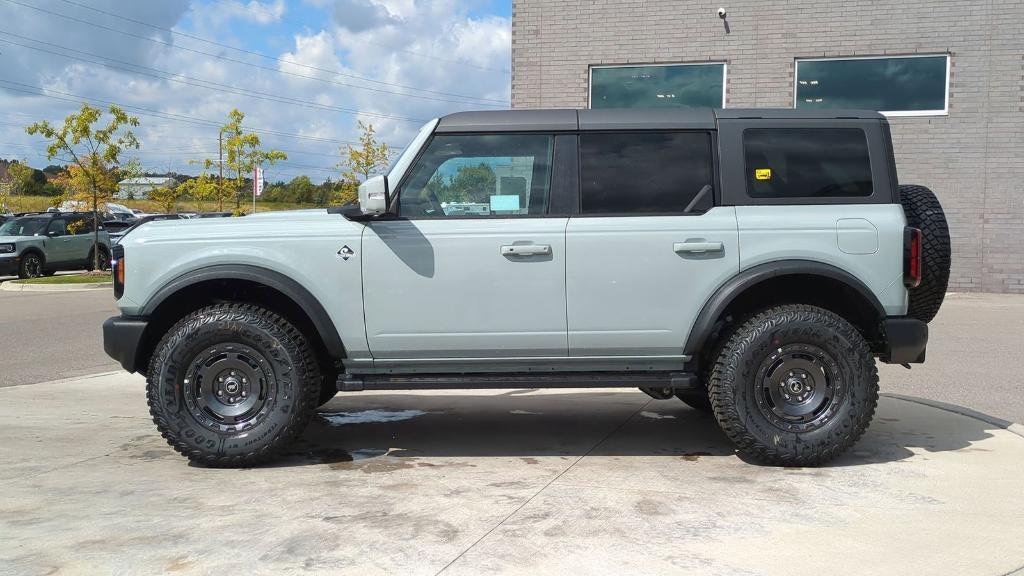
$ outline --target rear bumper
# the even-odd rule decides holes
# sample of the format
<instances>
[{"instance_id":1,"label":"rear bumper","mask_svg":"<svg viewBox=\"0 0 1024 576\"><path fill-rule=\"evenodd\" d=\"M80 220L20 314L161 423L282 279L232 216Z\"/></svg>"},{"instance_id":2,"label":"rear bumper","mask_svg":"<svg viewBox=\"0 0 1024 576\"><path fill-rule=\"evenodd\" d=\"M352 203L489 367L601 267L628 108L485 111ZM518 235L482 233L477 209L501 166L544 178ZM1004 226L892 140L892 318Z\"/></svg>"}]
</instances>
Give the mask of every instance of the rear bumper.
<instances>
[{"instance_id":1,"label":"rear bumper","mask_svg":"<svg viewBox=\"0 0 1024 576\"><path fill-rule=\"evenodd\" d=\"M137 352L148 322L144 319L128 318L118 316L107 319L103 325L103 341L104 351L112 358L118 361L123 368L129 372L136 372L138 368L137 364Z\"/></svg>"},{"instance_id":2,"label":"rear bumper","mask_svg":"<svg viewBox=\"0 0 1024 576\"><path fill-rule=\"evenodd\" d=\"M883 329L885 336L885 348L880 356L883 362L898 364L921 363L925 362L926 349L928 338L928 327L926 323L917 319L902 317L888 317L883 322Z\"/></svg>"}]
</instances>

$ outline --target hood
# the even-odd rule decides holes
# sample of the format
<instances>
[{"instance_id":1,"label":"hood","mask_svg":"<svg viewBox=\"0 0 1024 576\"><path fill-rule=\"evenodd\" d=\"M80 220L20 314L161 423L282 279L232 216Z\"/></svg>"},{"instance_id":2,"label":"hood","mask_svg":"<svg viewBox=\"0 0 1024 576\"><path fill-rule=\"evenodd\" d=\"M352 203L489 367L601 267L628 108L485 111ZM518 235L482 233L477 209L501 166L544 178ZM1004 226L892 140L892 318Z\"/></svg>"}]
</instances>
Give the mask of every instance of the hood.
<instances>
[{"instance_id":1,"label":"hood","mask_svg":"<svg viewBox=\"0 0 1024 576\"><path fill-rule=\"evenodd\" d=\"M0 236L0 244L17 243L33 241L39 241L48 238L44 236Z\"/></svg>"},{"instance_id":2,"label":"hood","mask_svg":"<svg viewBox=\"0 0 1024 576\"><path fill-rule=\"evenodd\" d=\"M122 237L121 244L141 244L151 242L163 242L224 239L241 240L248 238L287 237L298 237L310 234L310 228L319 223L332 224L336 222L338 226L358 226L340 215L328 213L326 209L303 210L261 213L243 217L207 218L155 221L143 224Z\"/></svg>"}]
</instances>

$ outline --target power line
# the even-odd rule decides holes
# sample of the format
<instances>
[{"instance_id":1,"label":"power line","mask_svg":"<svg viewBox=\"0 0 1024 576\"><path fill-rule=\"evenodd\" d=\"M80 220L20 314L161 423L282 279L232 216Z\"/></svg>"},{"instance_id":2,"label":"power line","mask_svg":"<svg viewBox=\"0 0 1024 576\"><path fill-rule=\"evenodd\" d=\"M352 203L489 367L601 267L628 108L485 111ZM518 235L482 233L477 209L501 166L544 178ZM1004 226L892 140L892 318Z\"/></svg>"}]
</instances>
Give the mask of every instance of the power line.
<instances>
[{"instance_id":1,"label":"power line","mask_svg":"<svg viewBox=\"0 0 1024 576\"><path fill-rule=\"evenodd\" d=\"M62 54L58 52L3 39L0 42L67 58L105 66L135 74L139 74L163 80L212 90L225 91L262 100L295 105L311 109L327 110L350 114L420 123L425 121L422 119L365 111L323 104L247 89L234 87L229 85L201 79L197 79L174 73L134 64L69 48L46 42L38 41L5 31L0 29L0 34L12 36L44 44L55 46L61 49L125 64L129 66L151 70L165 76L145 72L90 59Z\"/></svg>"},{"instance_id":2,"label":"power line","mask_svg":"<svg viewBox=\"0 0 1024 576\"><path fill-rule=\"evenodd\" d=\"M372 41L363 39L359 41L371 44L429 59L431 59L477 69L507 74L511 73L506 69L499 69L482 66L461 60L448 59L403 48L396 48ZM165 31L169 30L149 23L69 0L61 0L62 2L99 13L159 30ZM227 48L273 60L275 58L260 52L235 47L184 32L173 30L169 31L175 34L209 44ZM299 25L303 24L281 17L281 21Z\"/></svg>"},{"instance_id":3,"label":"power line","mask_svg":"<svg viewBox=\"0 0 1024 576\"><path fill-rule=\"evenodd\" d=\"M76 103L83 101L117 106L134 111L138 114L146 116L151 116L166 120L170 120L220 129L222 123L218 121L200 118L169 112L164 112L129 104L121 104L111 101L98 98L92 98L42 87L7 80L0 78L0 83L10 85L23 87L18 89L9 85L7 89L37 96ZM259 133L263 135L270 135L309 141L339 144L352 143L342 140L289 133L273 130L249 127L250 131Z\"/></svg>"},{"instance_id":4,"label":"power line","mask_svg":"<svg viewBox=\"0 0 1024 576\"><path fill-rule=\"evenodd\" d=\"M14 0L6 0L7 2L62 18L154 43L211 57L277 73L354 88L412 97L417 97L410 94L391 91L378 88L348 84L321 78L290 72L188 47L133 33L46 9ZM279 63L301 67L392 87L432 94L447 96L482 102L489 102L503 106L508 105L507 101L476 97L468 95L438 91L372 79L336 70L321 68L270 56L263 56ZM152 26L171 34L181 34L171 29ZM231 49L237 49L220 43L216 45ZM473 104L473 102L461 102L467 104Z\"/></svg>"}]
</instances>

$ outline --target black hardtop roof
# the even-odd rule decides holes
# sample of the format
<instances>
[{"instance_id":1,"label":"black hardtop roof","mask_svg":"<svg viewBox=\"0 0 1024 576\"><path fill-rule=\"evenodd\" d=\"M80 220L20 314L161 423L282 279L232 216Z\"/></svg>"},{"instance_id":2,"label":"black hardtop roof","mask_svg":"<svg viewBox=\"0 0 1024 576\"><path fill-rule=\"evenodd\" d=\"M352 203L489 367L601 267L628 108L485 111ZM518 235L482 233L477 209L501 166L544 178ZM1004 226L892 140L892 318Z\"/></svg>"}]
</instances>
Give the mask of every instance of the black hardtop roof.
<instances>
[{"instance_id":1,"label":"black hardtop roof","mask_svg":"<svg viewBox=\"0 0 1024 576\"><path fill-rule=\"evenodd\" d=\"M526 109L460 112L442 117L436 129L439 133L505 131L559 131L637 129L715 129L717 119L770 119L777 120L794 119L881 119L885 117L877 112L861 110L804 110L777 108L733 108L723 109L701 108L633 108L624 109Z\"/></svg>"}]
</instances>

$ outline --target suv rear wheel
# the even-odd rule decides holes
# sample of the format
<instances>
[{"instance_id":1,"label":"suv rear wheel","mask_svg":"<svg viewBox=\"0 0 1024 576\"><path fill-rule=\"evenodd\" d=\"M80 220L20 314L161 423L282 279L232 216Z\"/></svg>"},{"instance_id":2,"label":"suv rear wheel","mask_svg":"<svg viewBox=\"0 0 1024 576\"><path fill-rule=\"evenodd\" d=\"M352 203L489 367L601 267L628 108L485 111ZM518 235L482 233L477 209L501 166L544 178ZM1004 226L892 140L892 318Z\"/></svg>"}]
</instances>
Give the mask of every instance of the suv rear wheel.
<instances>
[{"instance_id":1,"label":"suv rear wheel","mask_svg":"<svg viewBox=\"0 0 1024 576\"><path fill-rule=\"evenodd\" d=\"M866 429L873 415L878 400L878 378L875 363L865 340L849 322L828 310L806 305L784 305L768 309L742 324L729 335L714 364L709 382L710 401L716 418L725 433L745 455L766 464L796 466L821 464L841 454L856 442Z\"/></svg>"},{"instance_id":2,"label":"suv rear wheel","mask_svg":"<svg viewBox=\"0 0 1024 576\"><path fill-rule=\"evenodd\" d=\"M199 310L187 316L170 329L155 349L147 380L147 395L151 414L160 432L173 448L193 461L206 465L222 467L255 465L266 461L302 432L311 417L320 393L319 367L303 334L280 315L258 306L245 304L220 304Z\"/></svg>"},{"instance_id":3,"label":"suv rear wheel","mask_svg":"<svg viewBox=\"0 0 1024 576\"><path fill-rule=\"evenodd\" d=\"M110 267L110 257L109 252L104 247L100 247L99 252L99 271L107 271ZM86 271L93 271L96 269L95 264L94 252L90 249L86 262Z\"/></svg>"}]
</instances>

